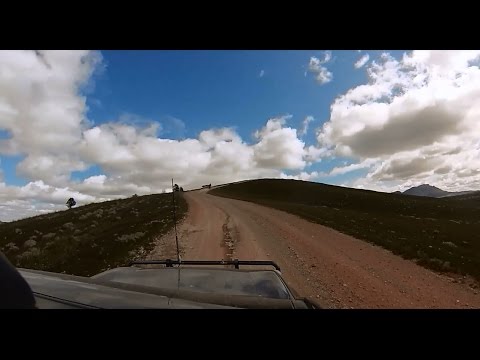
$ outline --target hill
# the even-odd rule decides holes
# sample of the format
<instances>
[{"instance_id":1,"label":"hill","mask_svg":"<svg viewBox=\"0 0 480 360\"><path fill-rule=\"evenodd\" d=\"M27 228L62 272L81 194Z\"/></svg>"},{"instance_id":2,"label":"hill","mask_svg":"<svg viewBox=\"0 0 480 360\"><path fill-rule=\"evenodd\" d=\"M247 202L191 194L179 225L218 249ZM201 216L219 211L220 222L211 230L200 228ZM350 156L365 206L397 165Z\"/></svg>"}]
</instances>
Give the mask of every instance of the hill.
<instances>
[{"instance_id":1,"label":"hill","mask_svg":"<svg viewBox=\"0 0 480 360\"><path fill-rule=\"evenodd\" d=\"M130 260L144 255L152 249L154 241L157 237L166 233L173 227L172 206L172 194L154 194L156 195L137 196L126 199L91 204L79 207L2 224L0 228L0 249L16 267L20 267L85 276L90 276L113 267L124 265ZM176 197L177 211L177 219L182 218L187 210L187 204L181 195Z\"/></svg>"},{"instance_id":2,"label":"hill","mask_svg":"<svg viewBox=\"0 0 480 360\"><path fill-rule=\"evenodd\" d=\"M480 204L480 196L467 196L436 198L383 193L365 190L360 190L297 180L264 179L229 185L208 191L210 194L248 201L290 212L313 222L319 223L355 237L381 246L405 258L414 260L419 264L438 271L455 272L462 274L470 274L480 281Z\"/></svg>"},{"instance_id":3,"label":"hill","mask_svg":"<svg viewBox=\"0 0 480 360\"><path fill-rule=\"evenodd\" d=\"M424 184L416 187L413 187L403 192L403 194L410 195L420 196L437 197L441 197L449 194L449 192L440 189L434 186L432 186L428 184Z\"/></svg>"},{"instance_id":4,"label":"hill","mask_svg":"<svg viewBox=\"0 0 480 360\"><path fill-rule=\"evenodd\" d=\"M423 184L418 186L410 188L401 194L417 196L434 197L438 198L456 196L464 195L473 193L475 191L452 192L445 191L437 187L427 184ZM394 193L402 193L398 191Z\"/></svg>"}]
</instances>

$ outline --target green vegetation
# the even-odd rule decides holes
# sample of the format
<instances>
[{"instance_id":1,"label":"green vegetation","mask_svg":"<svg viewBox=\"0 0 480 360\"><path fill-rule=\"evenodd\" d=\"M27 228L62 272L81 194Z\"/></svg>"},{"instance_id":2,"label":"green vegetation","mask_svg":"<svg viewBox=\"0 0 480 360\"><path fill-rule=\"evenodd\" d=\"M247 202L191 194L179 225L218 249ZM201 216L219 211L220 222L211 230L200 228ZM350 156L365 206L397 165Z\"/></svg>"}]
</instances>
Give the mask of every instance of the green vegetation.
<instances>
[{"instance_id":1,"label":"green vegetation","mask_svg":"<svg viewBox=\"0 0 480 360\"><path fill-rule=\"evenodd\" d=\"M130 260L141 257L153 249L155 238L166 233L173 227L172 194L156 194L158 195L136 196L126 199L91 204L72 209L25 219L0 225L0 250L18 267L64 273L83 276L90 276L110 268L124 265ZM181 219L186 214L187 204L180 192L176 193L177 219Z\"/></svg>"},{"instance_id":2,"label":"green vegetation","mask_svg":"<svg viewBox=\"0 0 480 360\"><path fill-rule=\"evenodd\" d=\"M456 272L464 275L468 274L480 280L480 194L436 199L398 194L392 194L346 188L304 181L263 179L229 185L208 191L210 194L253 202L295 214L307 220L333 228L339 231L381 246L405 258L414 260L420 265L442 272Z\"/></svg>"}]
</instances>

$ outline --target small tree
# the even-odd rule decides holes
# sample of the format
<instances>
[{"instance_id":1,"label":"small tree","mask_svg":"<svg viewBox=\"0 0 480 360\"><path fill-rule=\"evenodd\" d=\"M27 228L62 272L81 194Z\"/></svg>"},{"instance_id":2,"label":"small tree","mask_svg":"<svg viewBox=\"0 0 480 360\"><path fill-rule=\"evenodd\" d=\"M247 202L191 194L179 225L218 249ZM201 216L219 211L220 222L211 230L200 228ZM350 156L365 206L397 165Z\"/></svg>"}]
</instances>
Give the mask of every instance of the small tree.
<instances>
[{"instance_id":1,"label":"small tree","mask_svg":"<svg viewBox=\"0 0 480 360\"><path fill-rule=\"evenodd\" d=\"M74 206L76 205L76 200L75 202L74 198L69 198L66 203L67 207L70 209Z\"/></svg>"}]
</instances>

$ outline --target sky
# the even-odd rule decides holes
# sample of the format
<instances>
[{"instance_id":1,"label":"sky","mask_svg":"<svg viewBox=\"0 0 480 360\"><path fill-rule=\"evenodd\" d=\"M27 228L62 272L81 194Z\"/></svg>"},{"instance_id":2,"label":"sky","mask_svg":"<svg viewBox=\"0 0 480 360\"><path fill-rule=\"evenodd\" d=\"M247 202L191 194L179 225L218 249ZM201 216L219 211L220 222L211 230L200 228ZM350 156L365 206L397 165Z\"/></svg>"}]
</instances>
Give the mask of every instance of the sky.
<instances>
[{"instance_id":1,"label":"sky","mask_svg":"<svg viewBox=\"0 0 480 360\"><path fill-rule=\"evenodd\" d=\"M2 50L0 54L0 221L8 221L63 209L68 198L74 197L79 205L124 197L169 191L172 179L185 189L255 178L279 178L305 180L363 189L391 192L427 183L449 191L480 190L480 50L410 50L170 51Z\"/></svg>"}]
</instances>

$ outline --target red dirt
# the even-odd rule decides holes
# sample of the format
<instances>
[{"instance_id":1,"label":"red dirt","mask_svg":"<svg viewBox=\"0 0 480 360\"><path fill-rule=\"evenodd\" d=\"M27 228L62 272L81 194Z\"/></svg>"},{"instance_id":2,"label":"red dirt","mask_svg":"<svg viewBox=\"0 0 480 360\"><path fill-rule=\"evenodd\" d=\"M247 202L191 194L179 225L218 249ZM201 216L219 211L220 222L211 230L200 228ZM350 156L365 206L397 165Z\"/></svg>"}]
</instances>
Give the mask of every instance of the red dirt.
<instances>
[{"instance_id":1,"label":"red dirt","mask_svg":"<svg viewBox=\"0 0 480 360\"><path fill-rule=\"evenodd\" d=\"M311 298L328 308L480 308L480 296L477 291L444 275L438 274L393 254L387 250L281 211L242 201L212 196L202 190L183 193L189 205L188 215L178 227L179 241L182 259L197 260L241 259L246 260L274 260L280 267L285 280L299 295ZM175 243L173 233L157 241L158 245L148 258L174 256Z\"/></svg>"}]
</instances>

